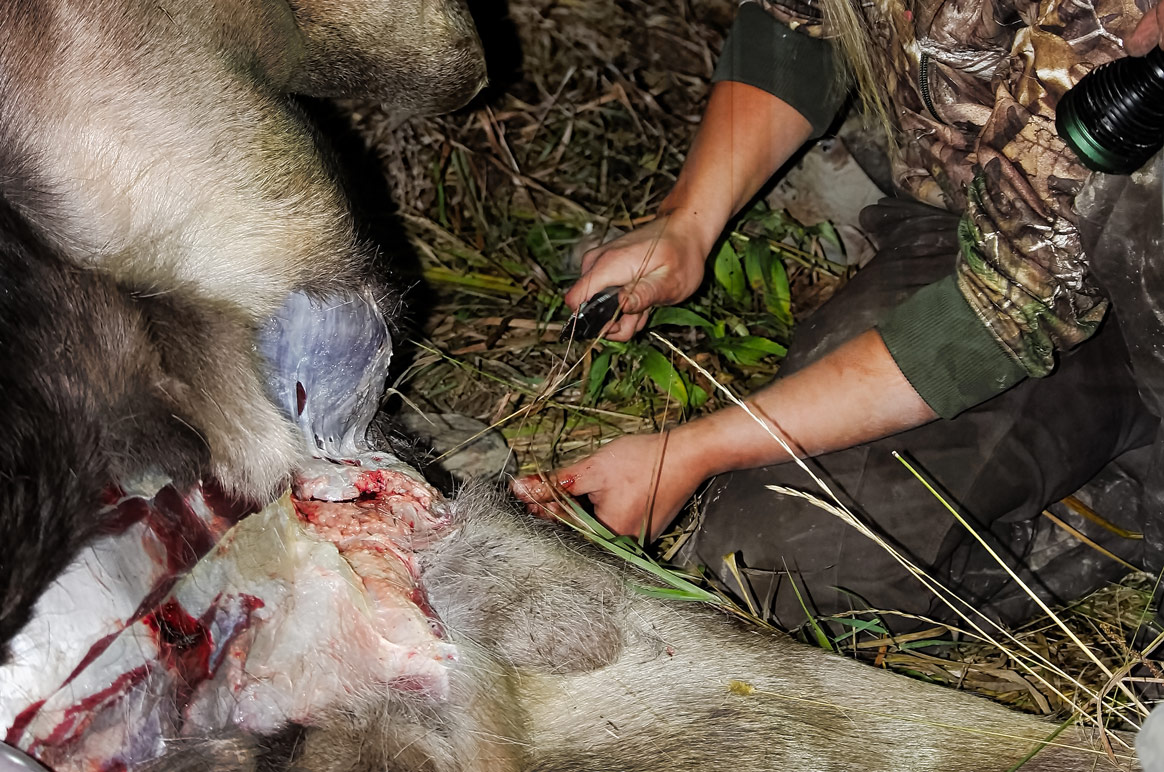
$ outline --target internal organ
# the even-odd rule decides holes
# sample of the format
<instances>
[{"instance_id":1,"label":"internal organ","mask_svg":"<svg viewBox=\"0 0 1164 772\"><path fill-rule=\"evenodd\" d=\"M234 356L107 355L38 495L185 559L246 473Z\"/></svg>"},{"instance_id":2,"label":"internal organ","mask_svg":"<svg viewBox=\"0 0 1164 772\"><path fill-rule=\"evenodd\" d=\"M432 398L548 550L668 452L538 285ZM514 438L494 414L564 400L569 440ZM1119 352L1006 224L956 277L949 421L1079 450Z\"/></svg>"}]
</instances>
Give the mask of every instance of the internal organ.
<instances>
[{"instance_id":1,"label":"internal organ","mask_svg":"<svg viewBox=\"0 0 1164 772\"><path fill-rule=\"evenodd\" d=\"M427 605L414 553L449 529L445 500L411 469L387 455L369 454L338 464L320 461L299 475L293 492L230 527L238 515L227 501L200 487L181 497L168 485L152 495L127 493L112 504L125 514L125 530L92 546L40 602L33 622L13 642L14 660L0 670L0 727L5 739L57 771L126 769L160 755L164 738L199 735L235 726L257 733L272 732L289 721L306 724L355 692L379 687L417 691L438 702L448 694L448 667L458 657Z\"/></svg>"}]
</instances>

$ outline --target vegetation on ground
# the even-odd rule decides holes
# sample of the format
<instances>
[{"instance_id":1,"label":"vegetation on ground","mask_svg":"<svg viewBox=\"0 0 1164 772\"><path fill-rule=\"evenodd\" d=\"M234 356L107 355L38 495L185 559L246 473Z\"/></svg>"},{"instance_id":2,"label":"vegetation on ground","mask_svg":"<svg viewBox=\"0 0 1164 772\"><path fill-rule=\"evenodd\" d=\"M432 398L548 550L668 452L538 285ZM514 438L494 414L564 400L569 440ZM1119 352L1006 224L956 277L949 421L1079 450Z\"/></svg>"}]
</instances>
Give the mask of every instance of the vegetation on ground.
<instances>
[{"instance_id":1,"label":"vegetation on ground","mask_svg":"<svg viewBox=\"0 0 1164 772\"><path fill-rule=\"evenodd\" d=\"M696 365L737 396L773 379L797 323L834 293L847 277L847 269L829 260L840 244L829 224L809 227L759 202L737 221L710 259L705 285L689 303L653 312L650 327L688 355L690 362L647 335L628 343L558 341L567 313L560 296L578 274L582 252L611 235L647 221L673 183L697 125L715 60L735 10L734 0L512 0L475 9L491 59L491 88L468 109L440 118L400 119L367 102L343 106L382 168L415 257L394 256L393 270L416 289L411 307L424 309L396 357L407 364L396 385L407 408L473 416L503 431L523 473L561 466L623 433L656 431L727 403ZM1090 694L1121 701L1106 671L1146 678L1160 674L1128 644L1146 617L1155 578L1135 573L1063 612L1064 627L1086 641L1095 656L1086 656L1050 618L1036 619L1013 635L1052 666L1019 667L1012 643L1000 648L968 630L936 625L919 634L893 638L891 609L830 620L795 631L807 640L911 675L979 692L1026 710L1065 716L1078 706L1095 712ZM672 533L658 551L665 558L679 536ZM624 543L618 548L645 557Z\"/></svg>"}]
</instances>

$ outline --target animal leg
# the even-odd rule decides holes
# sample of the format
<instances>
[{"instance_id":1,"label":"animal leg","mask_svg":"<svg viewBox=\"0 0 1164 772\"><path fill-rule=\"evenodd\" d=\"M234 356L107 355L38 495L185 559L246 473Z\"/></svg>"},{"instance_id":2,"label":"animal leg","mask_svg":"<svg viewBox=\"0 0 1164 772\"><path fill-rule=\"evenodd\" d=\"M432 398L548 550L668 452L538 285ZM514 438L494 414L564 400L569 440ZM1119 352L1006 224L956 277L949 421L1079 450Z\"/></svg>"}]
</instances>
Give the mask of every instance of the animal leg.
<instances>
[{"instance_id":1,"label":"animal leg","mask_svg":"<svg viewBox=\"0 0 1164 772\"><path fill-rule=\"evenodd\" d=\"M289 0L304 40L307 53L303 66L291 83L291 91L317 96L371 96L411 114L431 114L451 111L465 104L484 84L486 75L482 47L464 0Z\"/></svg>"}]
</instances>

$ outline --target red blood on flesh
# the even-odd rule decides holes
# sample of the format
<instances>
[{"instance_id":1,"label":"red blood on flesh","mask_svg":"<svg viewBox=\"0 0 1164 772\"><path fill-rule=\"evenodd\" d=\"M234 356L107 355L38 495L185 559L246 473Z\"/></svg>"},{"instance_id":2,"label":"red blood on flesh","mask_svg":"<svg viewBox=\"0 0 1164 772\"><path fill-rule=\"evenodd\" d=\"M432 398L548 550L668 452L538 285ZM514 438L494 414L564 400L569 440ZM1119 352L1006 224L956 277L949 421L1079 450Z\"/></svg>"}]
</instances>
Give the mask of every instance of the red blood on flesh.
<instances>
[{"instance_id":1,"label":"red blood on flesh","mask_svg":"<svg viewBox=\"0 0 1164 772\"><path fill-rule=\"evenodd\" d=\"M216 541L204 522L190 507L173 486L166 486L155 495L151 512L151 528L165 546L169 570L174 573L187 569L213 548Z\"/></svg>"},{"instance_id":2,"label":"red blood on flesh","mask_svg":"<svg viewBox=\"0 0 1164 772\"><path fill-rule=\"evenodd\" d=\"M426 594L422 587L414 587L410 592L408 596L409 600L420 609L421 612L429 619L430 627L437 638L444 638L445 634L443 626L429 602Z\"/></svg>"},{"instance_id":3,"label":"red blood on flesh","mask_svg":"<svg viewBox=\"0 0 1164 772\"><path fill-rule=\"evenodd\" d=\"M96 658L102 654L117 637L121 631L119 630L105 636L99 640L91 647L66 680L65 683L72 681L76 676L93 662Z\"/></svg>"},{"instance_id":4,"label":"red blood on flesh","mask_svg":"<svg viewBox=\"0 0 1164 772\"><path fill-rule=\"evenodd\" d=\"M34 718L46 701L42 699L30 705L18 714L8 731L5 738L5 742L11 745L15 745L27 726Z\"/></svg>"},{"instance_id":5,"label":"red blood on flesh","mask_svg":"<svg viewBox=\"0 0 1164 772\"><path fill-rule=\"evenodd\" d=\"M429 603L421 581L417 551L441 538L454 523L442 496L391 457L369 456L313 469L295 489L308 497L275 504L255 521L274 524L270 530L239 527L245 538L214 548L230 524L242 519L243 506L212 486L197 487L185 497L168 485L148 500L131 492L111 503L121 531L105 549L138 557L124 562L141 581L127 583L134 594L109 595L121 603L92 607L104 626L57 624L66 635L80 630L82 645L73 647L64 667L40 683L35 667L12 671L35 686L24 705L11 705L7 740L71 770L124 770L145 759L156 732L213 731L224 721L268 731L278 720L303 721L332 704L351 678L442 698L448 691L447 669L458 656ZM300 606L282 604L299 597L317 600L330 612L353 615L339 618L347 637L303 631L301 639L285 645L277 626ZM256 535L279 532L283 522L290 539L321 561L301 563L276 553L282 538ZM256 545L272 563L240 561L230 544ZM332 664L311 661L313 639L345 656ZM108 577L94 569L100 587L115 586L120 575L111 568ZM121 566L116 559L106 564L98 552L93 566ZM238 713L237 695L252 700ZM256 651L274 660L249 660ZM122 648L132 655L119 665ZM191 571L209 581L192 582ZM209 553L205 566L194 565ZM329 553L320 542L335 545Z\"/></svg>"},{"instance_id":6,"label":"red blood on flesh","mask_svg":"<svg viewBox=\"0 0 1164 772\"><path fill-rule=\"evenodd\" d=\"M113 534L120 533L133 524L146 518L150 512L150 503L139 497L131 497L116 500L112 502L115 511L112 517L106 516L106 529L108 533Z\"/></svg>"},{"instance_id":7,"label":"red blood on flesh","mask_svg":"<svg viewBox=\"0 0 1164 772\"><path fill-rule=\"evenodd\" d=\"M124 497L124 493L119 485L111 484L102 491L101 498L101 503L111 507L116 505Z\"/></svg>"},{"instance_id":8,"label":"red blood on flesh","mask_svg":"<svg viewBox=\"0 0 1164 772\"><path fill-rule=\"evenodd\" d=\"M59 723L48 737L35 742L26 751L33 756L39 749L59 746L81 735L98 714L98 707L110 699L117 699L135 684L148 676L148 667L142 666L123 673L105 689L84 698L66 710L64 720Z\"/></svg>"},{"instance_id":9,"label":"red blood on flesh","mask_svg":"<svg viewBox=\"0 0 1164 772\"><path fill-rule=\"evenodd\" d=\"M255 503L243 500L226 493L218 482L212 479L204 480L201 486L201 493L206 504L216 517L222 518L231 524L235 524L248 515L255 513L262 508Z\"/></svg>"},{"instance_id":10,"label":"red blood on flesh","mask_svg":"<svg viewBox=\"0 0 1164 772\"><path fill-rule=\"evenodd\" d=\"M210 676L210 656L213 644L208 630L201 620L195 619L176 602L171 600L143 620L154 633L161 659L164 665L179 676L180 682L190 689Z\"/></svg>"},{"instance_id":11,"label":"red blood on flesh","mask_svg":"<svg viewBox=\"0 0 1164 772\"><path fill-rule=\"evenodd\" d=\"M224 598L220 595L198 620L172 599L141 621L153 632L162 664L173 675L177 691L174 695L174 703L184 708L196 686L212 677L229 645L247 626L254 612L264 606L261 599L248 595L234 597L241 603L242 615L229 627L223 628L218 617ZM215 641L210 631L216 620L220 622L216 628L220 633L221 640ZM211 661L217 648L219 656Z\"/></svg>"}]
</instances>

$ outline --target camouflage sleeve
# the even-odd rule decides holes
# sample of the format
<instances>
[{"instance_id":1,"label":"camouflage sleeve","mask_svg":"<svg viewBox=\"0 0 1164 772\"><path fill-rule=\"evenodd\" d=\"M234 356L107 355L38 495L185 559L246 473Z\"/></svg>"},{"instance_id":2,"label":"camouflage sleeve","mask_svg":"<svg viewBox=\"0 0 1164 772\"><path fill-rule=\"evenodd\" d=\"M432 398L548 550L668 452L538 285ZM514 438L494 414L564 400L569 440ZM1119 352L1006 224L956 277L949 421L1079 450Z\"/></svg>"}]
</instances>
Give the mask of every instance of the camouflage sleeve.
<instances>
[{"instance_id":1,"label":"camouflage sleeve","mask_svg":"<svg viewBox=\"0 0 1164 772\"><path fill-rule=\"evenodd\" d=\"M748 5L754 5L760 8L789 28L814 38L823 38L824 15L819 0L741 0L741 9Z\"/></svg>"},{"instance_id":2,"label":"camouflage sleeve","mask_svg":"<svg viewBox=\"0 0 1164 772\"><path fill-rule=\"evenodd\" d=\"M1056 351L1068 349L1089 338L1096 330L1109 304L1089 277L1074 225L1058 231L1046 217L1038 217L1017 198L988 195L993 164L969 186L967 208L959 224L959 255L953 276L923 289L889 313L877 328L902 373L928 405L942 418L951 418L1009 388L1027 376L1043 377L1053 371ZM995 190L1005 190L1008 186L995 179Z\"/></svg>"},{"instance_id":3,"label":"camouflage sleeve","mask_svg":"<svg viewBox=\"0 0 1164 772\"><path fill-rule=\"evenodd\" d=\"M909 300L878 327L906 377L939 415L950 417L1008 388L1023 377L1049 375L1055 367L1056 353L1076 346L1096 332L1109 304L1093 276L1078 233L1075 198L1089 175L1056 133L1054 107L1067 89L1092 67L1122 54L1118 41L1137 17L1126 0L1101 0L1106 10L1048 1L1031 7L1034 15L1016 35L1008 63L993 81L993 102L981 125L971 157L975 175L965 190L965 208L959 228L959 253L954 276L938 291ZM1114 27L1097 35L1096 24ZM961 328L965 341L950 331Z\"/></svg>"},{"instance_id":4,"label":"camouflage sleeve","mask_svg":"<svg viewBox=\"0 0 1164 772\"><path fill-rule=\"evenodd\" d=\"M957 273L958 285L966 300L1000 342L1029 375L1039 377L1049 374L1055 366L1055 351L1073 348L1096 332L1109 304L1092 278L1080 244L1078 231L1072 221L1042 217L1026 208L1022 201L989 194L990 180L996 170L989 164L984 172L970 186L967 209L960 226L961 253Z\"/></svg>"},{"instance_id":5,"label":"camouflage sleeve","mask_svg":"<svg viewBox=\"0 0 1164 772\"><path fill-rule=\"evenodd\" d=\"M729 81L746 83L773 94L797 110L813 127L813 139L822 136L832 123L844 100L846 93L837 69L837 58L829 41L794 31L759 3L750 1L742 3L714 73L713 82Z\"/></svg>"}]
</instances>

